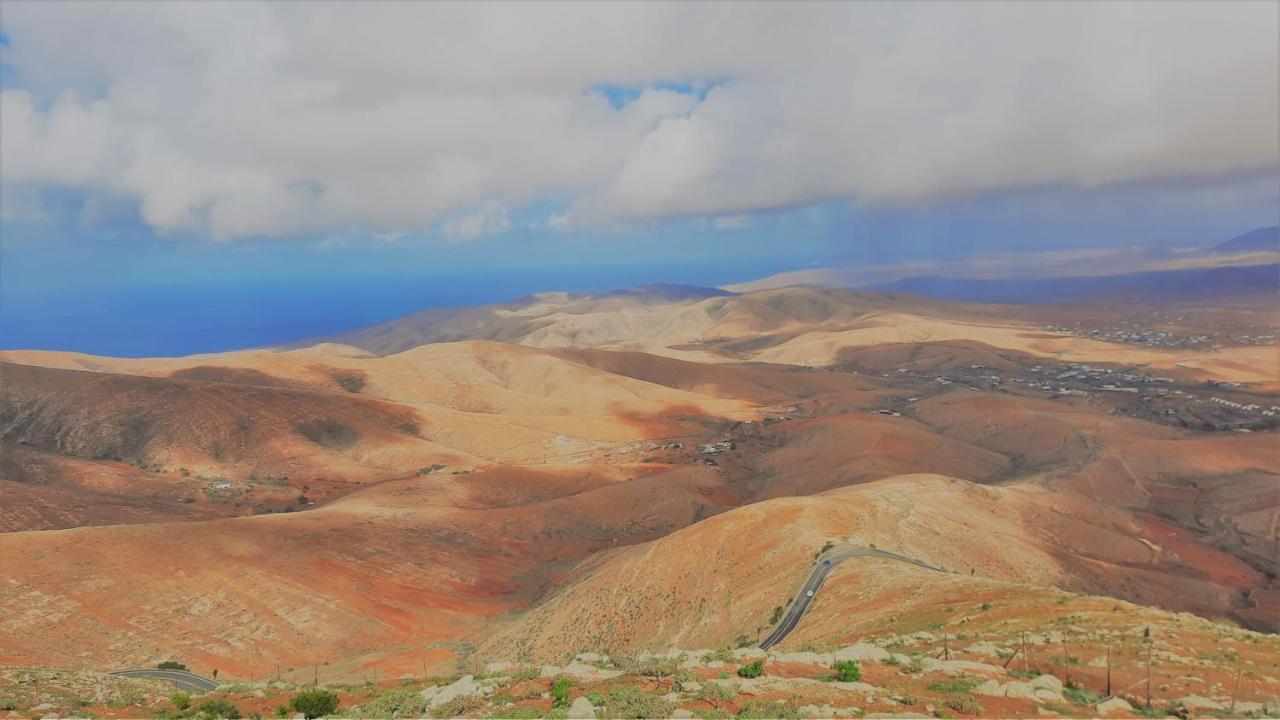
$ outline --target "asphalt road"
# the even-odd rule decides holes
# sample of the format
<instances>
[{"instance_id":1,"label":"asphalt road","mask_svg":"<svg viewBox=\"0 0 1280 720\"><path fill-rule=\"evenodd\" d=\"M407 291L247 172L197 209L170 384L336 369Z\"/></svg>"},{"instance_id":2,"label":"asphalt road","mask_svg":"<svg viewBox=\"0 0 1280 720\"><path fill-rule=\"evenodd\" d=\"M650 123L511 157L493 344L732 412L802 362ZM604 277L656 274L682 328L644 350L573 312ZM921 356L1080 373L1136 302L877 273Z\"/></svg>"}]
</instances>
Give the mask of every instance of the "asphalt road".
<instances>
[{"instance_id":1,"label":"asphalt road","mask_svg":"<svg viewBox=\"0 0 1280 720\"><path fill-rule=\"evenodd\" d=\"M213 680L186 671L174 670L150 669L145 668L113 672L112 675L127 677L165 680L180 690L197 693L206 693L214 690L219 686Z\"/></svg>"},{"instance_id":2,"label":"asphalt road","mask_svg":"<svg viewBox=\"0 0 1280 720\"><path fill-rule=\"evenodd\" d=\"M917 560L895 553L878 549L846 544L841 544L834 547L822 554L785 614L771 633L758 647L766 651L783 640L798 624L814 599L832 569L845 560L857 557L869 557L886 559L909 563L936 572L946 572L940 569Z\"/></svg>"}]
</instances>

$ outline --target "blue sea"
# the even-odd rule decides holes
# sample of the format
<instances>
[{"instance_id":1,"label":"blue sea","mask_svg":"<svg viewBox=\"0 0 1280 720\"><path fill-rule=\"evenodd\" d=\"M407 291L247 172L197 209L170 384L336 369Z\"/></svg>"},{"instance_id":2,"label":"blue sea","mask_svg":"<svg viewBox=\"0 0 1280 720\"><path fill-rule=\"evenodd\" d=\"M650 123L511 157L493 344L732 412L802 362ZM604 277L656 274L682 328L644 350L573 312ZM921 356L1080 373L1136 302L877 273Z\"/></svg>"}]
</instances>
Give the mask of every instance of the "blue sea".
<instances>
[{"instance_id":1,"label":"blue sea","mask_svg":"<svg viewBox=\"0 0 1280 720\"><path fill-rule=\"evenodd\" d=\"M637 266L528 272L511 269L413 277L373 277L243 281L199 284L154 284L18 292L0 290L0 348L65 350L124 357L172 356L265 346L329 335L400 317L427 308L469 306L501 302L544 291L598 292L657 282L709 285L746 281L786 268L746 263L712 268L691 264L664 266Z\"/></svg>"}]
</instances>

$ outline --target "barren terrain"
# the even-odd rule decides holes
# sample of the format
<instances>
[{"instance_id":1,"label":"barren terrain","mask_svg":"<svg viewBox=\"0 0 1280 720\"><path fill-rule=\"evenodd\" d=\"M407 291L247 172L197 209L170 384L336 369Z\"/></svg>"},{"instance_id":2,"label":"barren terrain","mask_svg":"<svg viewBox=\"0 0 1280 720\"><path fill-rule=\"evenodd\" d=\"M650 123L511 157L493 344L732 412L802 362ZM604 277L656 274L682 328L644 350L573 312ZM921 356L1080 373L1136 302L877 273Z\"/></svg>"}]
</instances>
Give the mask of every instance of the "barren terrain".
<instances>
[{"instance_id":1,"label":"barren terrain","mask_svg":"<svg viewBox=\"0 0 1280 720\"><path fill-rule=\"evenodd\" d=\"M1280 357L1276 344L1258 341L1278 320L1273 312L1204 308L1146 322L1161 331L1086 330L1143 322L1142 312L947 304L905 295L788 288L737 295L666 290L594 296L546 295L506 306L429 313L310 347L175 358L124 359L21 350L0 352L0 552L7 570L0 592L0 665L100 671L180 658L199 671L238 679L325 674L328 681L446 672L490 661L553 664L585 651L616 656L750 644L768 630L826 542L851 541L909 555L951 571L939 576L869 558L840 565L780 653L865 640L907 648L918 630L955 632L1007 647L1011 631L1060 632L1043 605L1066 597L1091 663L1107 633L1129 638L1145 624L1184 622L1141 606L1205 617L1178 631L1176 655L1213 653L1213 633L1250 643L1279 629L1280 444L1276 443ZM1278 676L1273 660L1254 667L1253 701L1264 702ZM780 677L812 677L814 663L774 659ZM1208 345L1167 339L1201 329L1217 333ZM984 707L1033 712L1001 700ZM1186 694L1211 691L1180 680Z\"/></svg>"}]
</instances>

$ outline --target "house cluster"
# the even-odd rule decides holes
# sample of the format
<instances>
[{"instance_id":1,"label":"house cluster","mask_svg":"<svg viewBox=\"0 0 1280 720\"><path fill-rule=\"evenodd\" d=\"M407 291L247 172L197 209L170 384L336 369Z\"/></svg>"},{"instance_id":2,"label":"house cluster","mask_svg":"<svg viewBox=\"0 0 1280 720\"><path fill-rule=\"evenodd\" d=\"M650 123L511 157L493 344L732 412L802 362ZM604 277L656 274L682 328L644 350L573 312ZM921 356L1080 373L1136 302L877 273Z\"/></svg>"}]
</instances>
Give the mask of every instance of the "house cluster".
<instances>
[{"instance_id":1,"label":"house cluster","mask_svg":"<svg viewBox=\"0 0 1280 720\"><path fill-rule=\"evenodd\" d=\"M1256 403L1252 403L1246 404L1215 396L1209 398L1209 402L1231 409L1243 412L1260 412L1263 416L1270 417L1275 416L1280 410L1280 406L1273 405L1265 408L1261 405Z\"/></svg>"},{"instance_id":2,"label":"house cluster","mask_svg":"<svg viewBox=\"0 0 1280 720\"><path fill-rule=\"evenodd\" d=\"M719 454L735 449L734 441L728 440L711 443L698 444L697 449L698 454Z\"/></svg>"}]
</instances>

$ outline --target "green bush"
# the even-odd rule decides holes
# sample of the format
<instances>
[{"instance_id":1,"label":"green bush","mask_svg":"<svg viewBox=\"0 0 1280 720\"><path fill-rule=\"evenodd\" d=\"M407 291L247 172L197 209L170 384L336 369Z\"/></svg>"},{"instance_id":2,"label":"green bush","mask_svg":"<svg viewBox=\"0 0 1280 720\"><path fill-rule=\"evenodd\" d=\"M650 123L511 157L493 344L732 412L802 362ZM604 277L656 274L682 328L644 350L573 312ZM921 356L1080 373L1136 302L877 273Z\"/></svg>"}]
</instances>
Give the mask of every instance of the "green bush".
<instances>
[{"instance_id":1,"label":"green bush","mask_svg":"<svg viewBox=\"0 0 1280 720\"><path fill-rule=\"evenodd\" d=\"M1090 706L1095 704L1101 700L1101 697L1095 692L1085 687L1073 683L1069 683L1064 687L1063 694L1066 699L1072 703L1079 706Z\"/></svg>"},{"instance_id":2,"label":"green bush","mask_svg":"<svg viewBox=\"0 0 1280 720\"><path fill-rule=\"evenodd\" d=\"M971 678L962 677L958 677L944 681L935 681L928 686L929 691L947 694L961 693L965 694L969 693L981 683Z\"/></svg>"},{"instance_id":3,"label":"green bush","mask_svg":"<svg viewBox=\"0 0 1280 720\"><path fill-rule=\"evenodd\" d=\"M570 693L571 681L567 678L559 678L554 683L551 689L551 693L553 700L553 708L567 707L570 703Z\"/></svg>"},{"instance_id":4,"label":"green bush","mask_svg":"<svg viewBox=\"0 0 1280 720\"><path fill-rule=\"evenodd\" d=\"M844 682L855 682L861 679L860 665L855 661L835 661L832 667L836 672L836 680Z\"/></svg>"},{"instance_id":5,"label":"green bush","mask_svg":"<svg viewBox=\"0 0 1280 720\"><path fill-rule=\"evenodd\" d=\"M200 704L197 708L197 712L199 716L206 718L230 720L238 720L243 716L237 707L226 699L219 698L205 701Z\"/></svg>"},{"instance_id":6,"label":"green bush","mask_svg":"<svg viewBox=\"0 0 1280 720\"><path fill-rule=\"evenodd\" d=\"M176 709L181 710L185 710L190 707L191 699L191 694L184 692L180 692L171 696L170 700Z\"/></svg>"},{"instance_id":7,"label":"green bush","mask_svg":"<svg viewBox=\"0 0 1280 720\"><path fill-rule=\"evenodd\" d=\"M763 660L758 659L753 662L739 667L737 671L738 676L745 678L755 678L760 676L763 672Z\"/></svg>"},{"instance_id":8,"label":"green bush","mask_svg":"<svg viewBox=\"0 0 1280 720\"><path fill-rule=\"evenodd\" d=\"M185 671L188 669L186 665L182 663L169 660L171 661L164 661L157 664L157 669L166 670L178 670Z\"/></svg>"},{"instance_id":9,"label":"green bush","mask_svg":"<svg viewBox=\"0 0 1280 720\"><path fill-rule=\"evenodd\" d=\"M295 711L302 713L307 719L318 718L333 713L337 709L339 700L337 695L330 691L321 689L311 689L297 693L290 700L289 707Z\"/></svg>"},{"instance_id":10,"label":"green bush","mask_svg":"<svg viewBox=\"0 0 1280 720\"><path fill-rule=\"evenodd\" d=\"M274 713L277 718L285 718L288 714L288 709L285 705L281 704L276 706Z\"/></svg>"}]
</instances>

